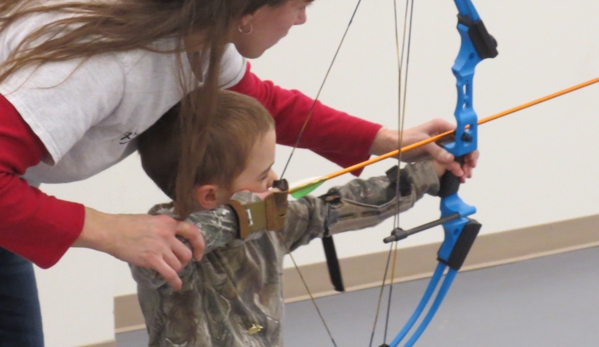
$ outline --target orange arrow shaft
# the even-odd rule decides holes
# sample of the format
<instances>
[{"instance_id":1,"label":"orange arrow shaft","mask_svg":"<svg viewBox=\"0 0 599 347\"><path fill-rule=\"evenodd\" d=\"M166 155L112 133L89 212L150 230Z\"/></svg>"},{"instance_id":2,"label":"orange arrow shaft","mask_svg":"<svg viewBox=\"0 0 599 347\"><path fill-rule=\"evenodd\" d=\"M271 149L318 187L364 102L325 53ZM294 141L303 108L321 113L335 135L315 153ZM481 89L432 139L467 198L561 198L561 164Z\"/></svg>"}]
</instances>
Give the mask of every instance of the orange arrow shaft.
<instances>
[{"instance_id":1,"label":"orange arrow shaft","mask_svg":"<svg viewBox=\"0 0 599 347\"><path fill-rule=\"evenodd\" d=\"M388 158L396 156L400 153L403 153L418 148L430 143L435 142L447 136L454 134L454 129L434 136L426 139L390 152L385 154L338 171L319 178L317 181L325 181L356 170ZM583 88L599 82L599 77L565 89L540 98L485 118L479 120L478 123L480 125L516 112L544 102L569 93ZM295 187L290 189L291 194L294 190Z\"/></svg>"}]
</instances>

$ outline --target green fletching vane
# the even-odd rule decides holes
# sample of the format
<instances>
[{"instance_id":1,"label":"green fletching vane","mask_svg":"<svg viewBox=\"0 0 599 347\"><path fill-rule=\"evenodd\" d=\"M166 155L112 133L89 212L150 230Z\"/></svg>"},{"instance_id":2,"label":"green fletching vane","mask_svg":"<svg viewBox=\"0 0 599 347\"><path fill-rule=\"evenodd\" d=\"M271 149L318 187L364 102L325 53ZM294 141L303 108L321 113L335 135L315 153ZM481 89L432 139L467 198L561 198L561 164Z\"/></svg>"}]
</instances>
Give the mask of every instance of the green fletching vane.
<instances>
[{"instance_id":1,"label":"green fletching vane","mask_svg":"<svg viewBox=\"0 0 599 347\"><path fill-rule=\"evenodd\" d=\"M309 194L316 189L322 185L326 180L327 179L323 179L323 180L314 181L300 186L293 190L291 194L295 199L299 199Z\"/></svg>"}]
</instances>

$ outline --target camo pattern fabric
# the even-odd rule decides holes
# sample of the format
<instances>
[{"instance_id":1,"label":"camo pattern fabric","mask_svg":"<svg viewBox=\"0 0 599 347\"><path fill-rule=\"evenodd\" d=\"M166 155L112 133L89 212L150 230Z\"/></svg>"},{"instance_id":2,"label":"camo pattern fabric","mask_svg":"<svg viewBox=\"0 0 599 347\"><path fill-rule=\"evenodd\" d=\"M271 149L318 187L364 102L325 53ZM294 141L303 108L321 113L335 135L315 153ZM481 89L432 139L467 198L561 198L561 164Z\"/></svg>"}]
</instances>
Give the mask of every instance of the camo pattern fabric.
<instances>
[{"instance_id":1,"label":"camo pattern fabric","mask_svg":"<svg viewBox=\"0 0 599 347\"><path fill-rule=\"evenodd\" d=\"M227 208L194 212L187 221L195 224L204 236L206 247L203 258L200 262L192 261L179 274L183 282L183 289L175 291L153 270L131 266L133 275L138 284L138 295L149 333L149 347L233 347L270 347L283 346L282 325L284 310L282 282L283 258L286 253L323 235L325 225L334 226L337 216L331 215L329 203L320 198L308 196L289 203L285 227L278 231L259 231L249 240L236 240L236 216ZM384 205L395 198L395 186L391 190L388 177L377 177L366 180L357 179L332 190L344 199L368 205ZM439 187L438 178L430 161L407 165L408 180L412 186L408 195L401 197L400 211L407 210L426 193L435 195ZM243 204L256 200L257 196L247 193L237 193L233 197ZM172 205L158 205L152 210L153 214L172 215ZM351 230L351 222L346 229Z\"/></svg>"}]
</instances>

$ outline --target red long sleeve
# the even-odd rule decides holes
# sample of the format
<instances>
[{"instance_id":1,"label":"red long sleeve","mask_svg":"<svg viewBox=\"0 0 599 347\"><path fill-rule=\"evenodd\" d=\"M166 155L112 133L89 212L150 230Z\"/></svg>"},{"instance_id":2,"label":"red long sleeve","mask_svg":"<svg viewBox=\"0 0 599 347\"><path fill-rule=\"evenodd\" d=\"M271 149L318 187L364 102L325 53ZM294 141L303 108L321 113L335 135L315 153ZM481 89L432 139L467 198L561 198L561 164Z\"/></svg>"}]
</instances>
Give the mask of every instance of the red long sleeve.
<instances>
[{"instance_id":1,"label":"red long sleeve","mask_svg":"<svg viewBox=\"0 0 599 347\"><path fill-rule=\"evenodd\" d=\"M19 176L24 174L27 168L38 164L47 152L43 144L21 117L16 110L1 94L0 96L0 246L30 260L42 268L46 268L55 264L75 241L83 229L85 214L83 205L60 200L44 194L39 190L31 186Z\"/></svg>"},{"instance_id":2,"label":"red long sleeve","mask_svg":"<svg viewBox=\"0 0 599 347\"><path fill-rule=\"evenodd\" d=\"M333 109L317 102L312 115L300 140L299 147L309 149L329 160L343 167L347 167L363 161L369 158L369 150L381 125L364 120ZM277 138L277 143L291 146L295 145L298 135L313 104L313 100L296 90L286 90L275 85L270 81L262 81L250 71L249 62L245 74L239 83L229 89L234 91L254 97L263 104L275 119ZM353 173L359 175L361 170Z\"/></svg>"}]
</instances>

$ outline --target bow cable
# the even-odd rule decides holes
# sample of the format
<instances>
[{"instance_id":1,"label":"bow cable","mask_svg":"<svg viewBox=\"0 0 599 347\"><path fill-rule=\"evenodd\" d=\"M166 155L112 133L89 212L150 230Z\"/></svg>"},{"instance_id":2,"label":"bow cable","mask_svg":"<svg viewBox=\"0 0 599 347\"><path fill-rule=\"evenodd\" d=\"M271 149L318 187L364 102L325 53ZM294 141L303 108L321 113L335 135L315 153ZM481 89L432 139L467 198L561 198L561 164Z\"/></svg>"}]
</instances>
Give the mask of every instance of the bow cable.
<instances>
[{"instance_id":1,"label":"bow cable","mask_svg":"<svg viewBox=\"0 0 599 347\"><path fill-rule=\"evenodd\" d=\"M362 0L358 0L350 19L335 53L317 93L314 99L307 116L298 135L296 142L288 158L280 177L280 179L283 179L292 158L299 144L306 127L312 115L325 84L348 33ZM305 280L287 244L283 242L287 248L287 253L290 257L299 276L310 298L312 303L316 310L328 334L333 346L338 347L327 324Z\"/></svg>"},{"instance_id":2,"label":"bow cable","mask_svg":"<svg viewBox=\"0 0 599 347\"><path fill-rule=\"evenodd\" d=\"M412 25L414 2L413 0L406 0L405 5L401 51L399 43L399 29L397 11L397 0L393 0L395 32L395 40L398 77L398 139L397 148L402 148L403 144L403 131L405 127L406 107L409 63L411 43ZM398 246L396 242L395 245L390 246L382 282L380 288L379 297L373 326L369 346L372 346L373 342L382 300L383 292L386 285L388 270L392 252L393 258L388 286L389 288L387 302L385 324L383 336L383 346L387 345L386 344L390 311L398 252ZM401 168L398 168L396 176L396 188L395 194L397 201L396 212L394 216L393 229L398 228L400 223L400 178ZM398 161L401 162L401 150L398 156ZM405 60L405 72L404 69L404 58Z\"/></svg>"},{"instance_id":3,"label":"bow cable","mask_svg":"<svg viewBox=\"0 0 599 347\"><path fill-rule=\"evenodd\" d=\"M361 3L361 0L358 0L354 10L335 53L317 93L314 99L308 114L305 120L299 133L295 144L288 158L284 168L279 179L283 179L289 164L295 151L297 148L307 125L312 115L320 96L326 82L334 64L343 44L354 18Z\"/></svg>"}]
</instances>

